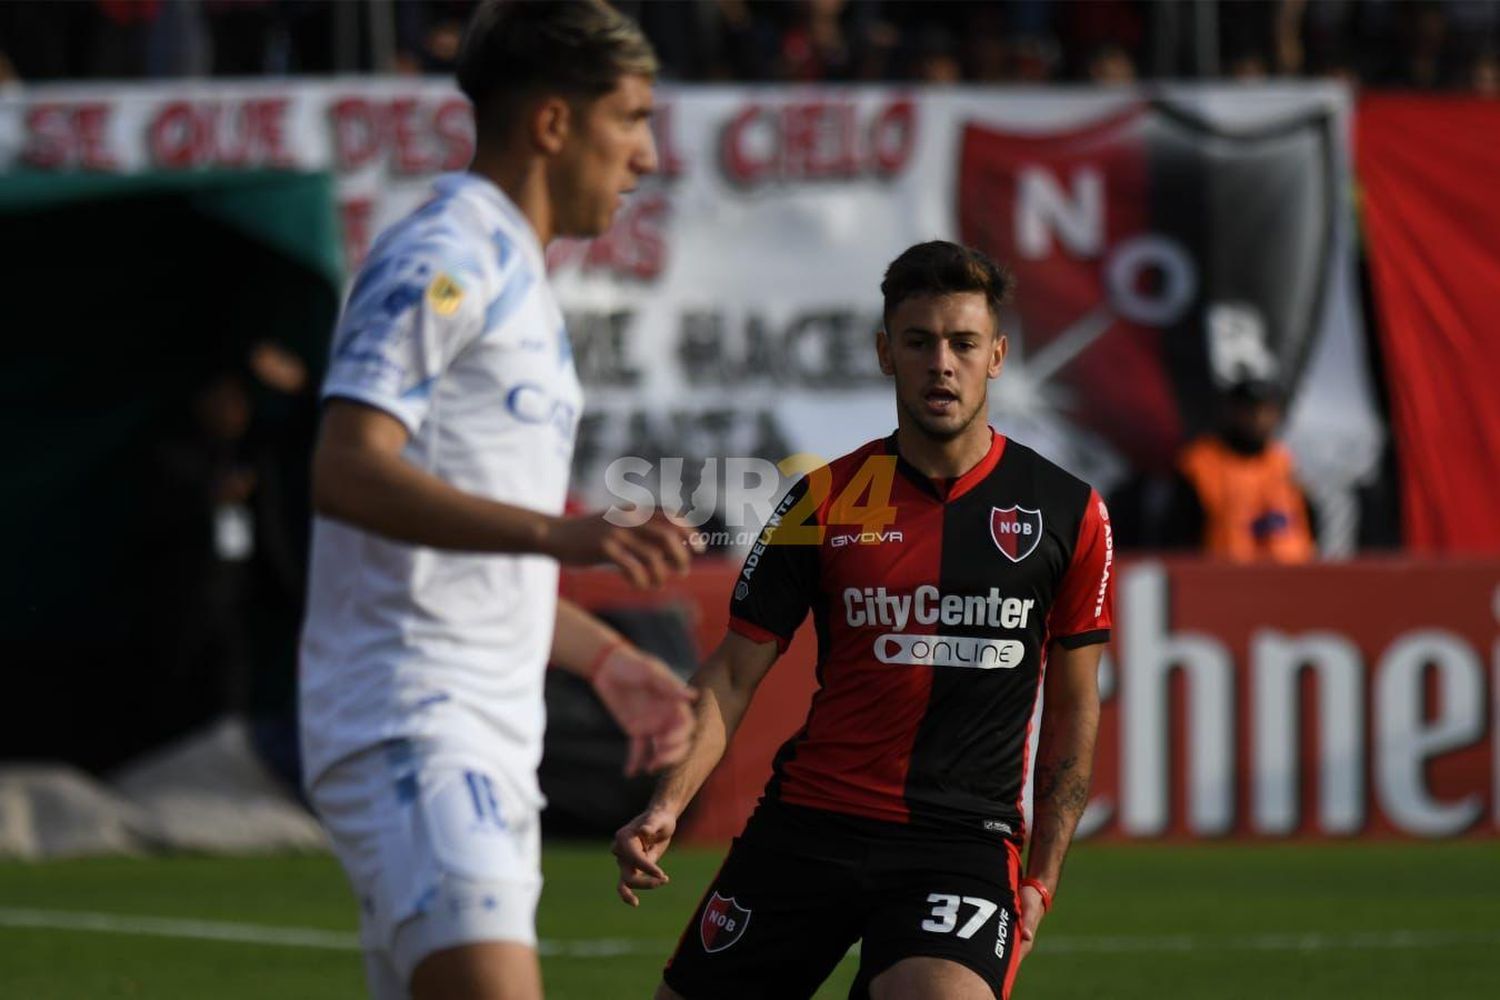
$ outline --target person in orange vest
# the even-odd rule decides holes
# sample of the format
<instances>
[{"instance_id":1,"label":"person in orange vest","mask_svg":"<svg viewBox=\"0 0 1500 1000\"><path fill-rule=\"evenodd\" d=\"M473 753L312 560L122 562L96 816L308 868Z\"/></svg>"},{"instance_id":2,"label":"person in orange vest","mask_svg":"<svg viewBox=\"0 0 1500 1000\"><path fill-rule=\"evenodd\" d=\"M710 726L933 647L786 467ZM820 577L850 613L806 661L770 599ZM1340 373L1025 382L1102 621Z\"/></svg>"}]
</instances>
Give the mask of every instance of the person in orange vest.
<instances>
[{"instance_id":1,"label":"person in orange vest","mask_svg":"<svg viewBox=\"0 0 1500 1000\"><path fill-rule=\"evenodd\" d=\"M1275 437L1284 412L1280 385L1268 379L1248 377L1223 391L1217 428L1189 442L1177 456L1177 484L1165 527L1167 547L1196 549L1212 557L1240 563L1271 562L1286 564L1308 562L1317 556L1312 514L1306 497L1296 478L1292 453Z\"/></svg>"}]
</instances>

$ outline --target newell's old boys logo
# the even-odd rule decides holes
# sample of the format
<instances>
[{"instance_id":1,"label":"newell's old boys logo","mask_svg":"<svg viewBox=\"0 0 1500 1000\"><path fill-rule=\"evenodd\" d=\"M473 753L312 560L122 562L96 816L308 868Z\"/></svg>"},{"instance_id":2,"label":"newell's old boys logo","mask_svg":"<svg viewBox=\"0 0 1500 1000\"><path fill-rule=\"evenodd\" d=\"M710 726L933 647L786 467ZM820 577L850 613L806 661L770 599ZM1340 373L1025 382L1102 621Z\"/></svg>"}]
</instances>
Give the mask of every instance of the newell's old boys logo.
<instances>
[{"instance_id":1,"label":"newell's old boys logo","mask_svg":"<svg viewBox=\"0 0 1500 1000\"><path fill-rule=\"evenodd\" d=\"M1231 127L1172 101L1146 101L1119 107L1086 123L1019 129L977 118L964 126L958 194L961 239L1011 265L1024 292L1018 304L1006 377L1046 409L1040 414L1078 429L1075 447L1086 453L1113 453L1138 468L1168 468L1186 434L1214 417L1213 385L1250 364L1270 360L1289 390L1297 391L1331 293L1334 220L1341 204L1336 155L1337 119L1327 110L1253 116L1256 123ZM1053 408L1052 399L1069 399L1068 408Z\"/></svg>"},{"instance_id":2,"label":"newell's old boys logo","mask_svg":"<svg viewBox=\"0 0 1500 1000\"><path fill-rule=\"evenodd\" d=\"M992 508L990 518L990 530L992 538L999 551L1013 562L1019 562L1034 551L1040 540L1042 532L1041 510L1012 506L1005 508Z\"/></svg>"},{"instance_id":3,"label":"newell's old boys logo","mask_svg":"<svg viewBox=\"0 0 1500 1000\"><path fill-rule=\"evenodd\" d=\"M751 910L739 906L733 897L725 898L715 892L705 908L700 924L700 935L705 952L712 953L722 951L736 943L743 934L751 916Z\"/></svg>"}]
</instances>

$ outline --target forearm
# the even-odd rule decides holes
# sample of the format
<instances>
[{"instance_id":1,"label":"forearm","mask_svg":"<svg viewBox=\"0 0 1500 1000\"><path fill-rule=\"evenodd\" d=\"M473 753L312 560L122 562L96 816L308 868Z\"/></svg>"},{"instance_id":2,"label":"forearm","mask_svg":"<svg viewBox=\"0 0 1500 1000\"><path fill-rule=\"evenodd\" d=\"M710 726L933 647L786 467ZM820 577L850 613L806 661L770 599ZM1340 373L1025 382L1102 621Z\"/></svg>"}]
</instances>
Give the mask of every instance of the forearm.
<instances>
[{"instance_id":1,"label":"forearm","mask_svg":"<svg viewBox=\"0 0 1500 1000\"><path fill-rule=\"evenodd\" d=\"M737 687L726 659L716 654L696 674L691 683L700 693L695 708L696 721L693 738L684 759L663 775L651 800L651 808L667 810L679 817L722 758L740 722L754 689Z\"/></svg>"},{"instance_id":2,"label":"forearm","mask_svg":"<svg viewBox=\"0 0 1500 1000\"><path fill-rule=\"evenodd\" d=\"M320 449L313 467L313 504L319 514L349 523L395 541L449 550L494 553L545 552L554 519L535 511L495 502L469 494L395 455Z\"/></svg>"},{"instance_id":3,"label":"forearm","mask_svg":"<svg viewBox=\"0 0 1500 1000\"><path fill-rule=\"evenodd\" d=\"M620 634L601 620L573 602L559 598L550 659L551 665L590 679L596 671L602 654L626 641Z\"/></svg>"},{"instance_id":4,"label":"forearm","mask_svg":"<svg viewBox=\"0 0 1500 1000\"><path fill-rule=\"evenodd\" d=\"M1026 868L1027 877L1038 879L1051 893L1056 891L1065 857L1078 823L1088 802L1099 713L1097 691L1074 692L1062 704L1054 703L1050 696L1045 702L1033 781L1033 825Z\"/></svg>"}]
</instances>

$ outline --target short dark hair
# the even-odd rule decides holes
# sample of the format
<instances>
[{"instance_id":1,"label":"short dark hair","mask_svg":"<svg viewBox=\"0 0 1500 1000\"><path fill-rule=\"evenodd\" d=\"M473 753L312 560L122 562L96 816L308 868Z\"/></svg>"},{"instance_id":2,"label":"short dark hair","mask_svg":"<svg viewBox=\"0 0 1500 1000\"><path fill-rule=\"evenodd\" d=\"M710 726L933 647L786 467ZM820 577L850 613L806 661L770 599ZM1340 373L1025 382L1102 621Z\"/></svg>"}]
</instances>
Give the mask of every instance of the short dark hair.
<instances>
[{"instance_id":1,"label":"short dark hair","mask_svg":"<svg viewBox=\"0 0 1500 1000\"><path fill-rule=\"evenodd\" d=\"M659 64L648 40L633 20L601 0L484 0L475 11L465 31L456 67L457 85L474 106L477 124L506 127L517 100L542 91L555 91L571 98L593 99L613 90L623 75L656 76Z\"/></svg>"},{"instance_id":2,"label":"short dark hair","mask_svg":"<svg viewBox=\"0 0 1500 1000\"><path fill-rule=\"evenodd\" d=\"M1014 292L1014 279L1010 272L980 251L948 241L929 241L909 247L888 266L881 287L884 303L884 317L888 329L890 315L903 301L913 296L977 292L985 295L998 334L1000 330L1000 313Z\"/></svg>"}]
</instances>

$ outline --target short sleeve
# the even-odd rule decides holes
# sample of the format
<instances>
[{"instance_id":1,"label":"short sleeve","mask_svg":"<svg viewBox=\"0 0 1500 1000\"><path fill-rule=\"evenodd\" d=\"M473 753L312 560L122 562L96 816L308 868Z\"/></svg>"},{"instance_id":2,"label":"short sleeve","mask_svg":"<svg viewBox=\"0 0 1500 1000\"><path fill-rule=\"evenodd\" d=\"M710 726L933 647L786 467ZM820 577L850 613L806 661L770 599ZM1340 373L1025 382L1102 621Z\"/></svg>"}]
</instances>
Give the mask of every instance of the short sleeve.
<instances>
[{"instance_id":1,"label":"short sleeve","mask_svg":"<svg viewBox=\"0 0 1500 1000\"><path fill-rule=\"evenodd\" d=\"M1112 627L1113 583L1113 537L1107 507L1097 493L1091 490L1072 556L1049 614L1048 629L1051 638L1069 649L1109 641Z\"/></svg>"},{"instance_id":2,"label":"short sleeve","mask_svg":"<svg viewBox=\"0 0 1500 1000\"><path fill-rule=\"evenodd\" d=\"M810 484L805 477L788 490L749 553L736 580L730 606L730 629L755 641L776 641L780 650L784 651L812 605L818 574L819 535L816 509L805 501Z\"/></svg>"},{"instance_id":3,"label":"short sleeve","mask_svg":"<svg viewBox=\"0 0 1500 1000\"><path fill-rule=\"evenodd\" d=\"M437 242L410 247L395 245L372 257L358 275L335 333L331 361L321 396L351 398L391 413L414 434L426 418L435 384L460 351L479 333L483 326L482 277L476 264L464 261L461 254Z\"/></svg>"}]
</instances>

